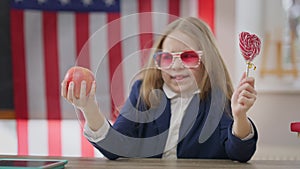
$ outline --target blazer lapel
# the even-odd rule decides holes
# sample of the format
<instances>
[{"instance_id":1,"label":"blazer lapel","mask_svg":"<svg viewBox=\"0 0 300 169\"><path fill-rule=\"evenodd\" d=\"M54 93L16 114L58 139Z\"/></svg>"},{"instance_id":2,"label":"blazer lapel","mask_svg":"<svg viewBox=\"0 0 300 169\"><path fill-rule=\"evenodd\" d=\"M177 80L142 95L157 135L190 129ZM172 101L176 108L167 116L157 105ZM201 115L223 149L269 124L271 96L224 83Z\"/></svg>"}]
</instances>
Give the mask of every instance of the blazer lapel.
<instances>
[{"instance_id":1,"label":"blazer lapel","mask_svg":"<svg viewBox=\"0 0 300 169\"><path fill-rule=\"evenodd\" d=\"M164 111L163 112L160 117L157 118L156 121L157 128L159 132L160 133L164 132L169 129L170 123L171 114L170 99L169 99L165 96L164 96L167 101L165 107Z\"/></svg>"}]
</instances>

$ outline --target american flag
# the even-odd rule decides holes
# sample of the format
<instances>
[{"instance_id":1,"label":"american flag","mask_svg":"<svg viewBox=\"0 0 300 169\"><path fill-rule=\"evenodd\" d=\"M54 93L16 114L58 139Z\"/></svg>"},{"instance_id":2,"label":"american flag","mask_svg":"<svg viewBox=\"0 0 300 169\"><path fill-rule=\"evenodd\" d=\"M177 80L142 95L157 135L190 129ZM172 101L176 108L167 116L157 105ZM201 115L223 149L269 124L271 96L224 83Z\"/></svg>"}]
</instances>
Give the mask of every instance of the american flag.
<instances>
[{"instance_id":1,"label":"american flag","mask_svg":"<svg viewBox=\"0 0 300 169\"><path fill-rule=\"evenodd\" d=\"M74 65L84 66L92 70L96 74L97 88L97 98L101 109L108 119L114 120L115 107L119 107L127 96L133 79L147 59L148 50L151 46L157 34L161 32L165 26L177 16L198 16L204 19L214 30L214 0L12 0L10 16L11 22L11 37L14 87L14 103L16 115L17 155L25 155L68 156L83 156L88 157L101 156L82 135L82 126L78 125L76 114L73 107L60 96L60 84L67 70Z\"/></svg>"}]
</instances>

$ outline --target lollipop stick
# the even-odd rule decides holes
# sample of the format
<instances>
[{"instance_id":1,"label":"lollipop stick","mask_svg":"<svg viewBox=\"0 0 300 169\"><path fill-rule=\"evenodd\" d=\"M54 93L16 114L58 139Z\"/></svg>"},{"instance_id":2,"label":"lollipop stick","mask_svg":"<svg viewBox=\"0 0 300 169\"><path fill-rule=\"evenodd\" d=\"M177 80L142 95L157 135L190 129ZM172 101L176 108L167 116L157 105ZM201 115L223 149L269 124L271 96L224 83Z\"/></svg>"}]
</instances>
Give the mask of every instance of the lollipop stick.
<instances>
[{"instance_id":1,"label":"lollipop stick","mask_svg":"<svg viewBox=\"0 0 300 169\"><path fill-rule=\"evenodd\" d=\"M247 62L247 66L246 73L246 77L250 76L249 75L249 71L250 65L249 66L250 62L248 60Z\"/></svg>"},{"instance_id":2,"label":"lollipop stick","mask_svg":"<svg viewBox=\"0 0 300 169\"><path fill-rule=\"evenodd\" d=\"M256 68L256 66L250 61L245 62L247 63L246 76L247 77L249 76L249 72L251 68L252 69L255 70Z\"/></svg>"}]
</instances>

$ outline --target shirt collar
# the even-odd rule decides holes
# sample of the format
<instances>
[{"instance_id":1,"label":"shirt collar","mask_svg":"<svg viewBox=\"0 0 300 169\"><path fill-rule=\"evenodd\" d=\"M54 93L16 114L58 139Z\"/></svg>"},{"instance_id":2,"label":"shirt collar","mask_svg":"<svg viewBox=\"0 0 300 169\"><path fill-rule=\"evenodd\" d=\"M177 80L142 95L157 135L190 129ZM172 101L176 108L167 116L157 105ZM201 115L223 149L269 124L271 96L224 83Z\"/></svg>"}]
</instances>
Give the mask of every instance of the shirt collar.
<instances>
[{"instance_id":1,"label":"shirt collar","mask_svg":"<svg viewBox=\"0 0 300 169\"><path fill-rule=\"evenodd\" d=\"M180 96L179 93L176 93L170 89L170 87L164 83L163 86L163 90L165 93L168 99L172 99L176 97L179 97ZM199 94L200 92L200 90L198 89L194 91L191 95L187 95L187 97L191 97L195 94Z\"/></svg>"}]
</instances>

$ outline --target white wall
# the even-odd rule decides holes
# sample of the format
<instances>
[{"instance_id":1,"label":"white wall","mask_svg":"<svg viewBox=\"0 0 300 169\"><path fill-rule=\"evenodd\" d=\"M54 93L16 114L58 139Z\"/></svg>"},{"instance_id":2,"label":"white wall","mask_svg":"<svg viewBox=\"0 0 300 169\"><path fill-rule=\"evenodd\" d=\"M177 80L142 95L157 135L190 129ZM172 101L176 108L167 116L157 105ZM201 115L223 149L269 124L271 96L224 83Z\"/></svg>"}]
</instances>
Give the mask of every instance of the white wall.
<instances>
[{"instance_id":1,"label":"white wall","mask_svg":"<svg viewBox=\"0 0 300 169\"><path fill-rule=\"evenodd\" d=\"M300 93L267 93L259 92L257 101L251 112L251 117L255 122L259 132L259 136L258 149L255 158L266 159L300 159L300 138L298 138L296 133L290 132L290 123L296 121L300 121Z\"/></svg>"},{"instance_id":2,"label":"white wall","mask_svg":"<svg viewBox=\"0 0 300 169\"><path fill-rule=\"evenodd\" d=\"M235 60L235 54L236 42L235 24L236 20L235 11L235 0L216 0L215 7L215 25L216 23L215 29L215 33L220 51L223 57L225 63L233 79L231 80L235 81L235 76L236 65L234 64Z\"/></svg>"},{"instance_id":3,"label":"white wall","mask_svg":"<svg viewBox=\"0 0 300 169\"><path fill-rule=\"evenodd\" d=\"M255 123L259 133L258 149L253 159L275 159L300 160L300 140L295 133L290 132L290 123L296 121L300 121L300 91L283 90L279 91L273 90L258 90L258 98L255 104L248 114ZM245 64L238 47L238 33L242 31L247 31L255 33L263 38L265 26L270 24L265 24L264 16L266 11L266 7L271 8L278 8L278 4L281 4L281 0L225 0L217 0L216 7L217 11L216 20L216 34L218 42L226 64L232 77L234 84L237 84L238 80L245 69ZM259 63L258 65L257 71L251 71L252 75L257 76L259 71ZM275 13L273 18L276 23L278 18ZM259 79L257 78L256 84L260 83ZM280 10L276 12L280 14Z\"/></svg>"}]
</instances>

